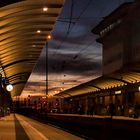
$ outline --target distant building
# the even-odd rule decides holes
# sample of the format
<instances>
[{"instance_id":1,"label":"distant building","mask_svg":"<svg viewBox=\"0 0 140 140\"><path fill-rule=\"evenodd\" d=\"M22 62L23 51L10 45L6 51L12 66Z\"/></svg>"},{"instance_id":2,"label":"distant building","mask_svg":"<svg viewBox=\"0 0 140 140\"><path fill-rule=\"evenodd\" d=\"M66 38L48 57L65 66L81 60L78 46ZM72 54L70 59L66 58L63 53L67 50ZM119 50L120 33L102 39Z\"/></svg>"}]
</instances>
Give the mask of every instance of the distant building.
<instances>
[{"instance_id":1,"label":"distant building","mask_svg":"<svg viewBox=\"0 0 140 140\"><path fill-rule=\"evenodd\" d=\"M93 29L92 32L101 36L97 39L97 41L103 44L103 75L105 75L113 72L127 66L140 62L140 1L138 0L134 2L132 2L126 3L122 5L108 16L104 18L104 20L100 22L100 24Z\"/></svg>"}]
</instances>

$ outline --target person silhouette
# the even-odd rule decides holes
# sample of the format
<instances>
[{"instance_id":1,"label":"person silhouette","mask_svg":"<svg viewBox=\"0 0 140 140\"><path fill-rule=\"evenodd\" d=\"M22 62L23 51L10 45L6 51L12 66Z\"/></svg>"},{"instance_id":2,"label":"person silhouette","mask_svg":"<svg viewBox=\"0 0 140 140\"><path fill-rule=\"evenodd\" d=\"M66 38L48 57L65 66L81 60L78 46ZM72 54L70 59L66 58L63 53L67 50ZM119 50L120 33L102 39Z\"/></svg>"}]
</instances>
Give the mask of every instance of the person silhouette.
<instances>
[{"instance_id":1,"label":"person silhouette","mask_svg":"<svg viewBox=\"0 0 140 140\"><path fill-rule=\"evenodd\" d=\"M112 101L109 105L109 113L112 117L114 114L115 106Z\"/></svg>"}]
</instances>

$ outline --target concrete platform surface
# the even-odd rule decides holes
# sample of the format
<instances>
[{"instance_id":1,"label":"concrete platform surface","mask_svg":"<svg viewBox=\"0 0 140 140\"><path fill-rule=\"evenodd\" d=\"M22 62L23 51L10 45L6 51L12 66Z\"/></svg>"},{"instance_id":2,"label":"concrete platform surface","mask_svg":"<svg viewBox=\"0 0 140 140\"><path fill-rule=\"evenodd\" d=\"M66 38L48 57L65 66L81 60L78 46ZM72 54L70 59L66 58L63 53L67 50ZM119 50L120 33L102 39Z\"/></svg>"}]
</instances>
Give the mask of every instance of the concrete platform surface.
<instances>
[{"instance_id":1,"label":"concrete platform surface","mask_svg":"<svg viewBox=\"0 0 140 140\"><path fill-rule=\"evenodd\" d=\"M2 117L0 119L0 140L83 140L83 139L79 137L64 131L56 127L45 124L39 122L21 115L17 114L10 114L10 116Z\"/></svg>"}]
</instances>

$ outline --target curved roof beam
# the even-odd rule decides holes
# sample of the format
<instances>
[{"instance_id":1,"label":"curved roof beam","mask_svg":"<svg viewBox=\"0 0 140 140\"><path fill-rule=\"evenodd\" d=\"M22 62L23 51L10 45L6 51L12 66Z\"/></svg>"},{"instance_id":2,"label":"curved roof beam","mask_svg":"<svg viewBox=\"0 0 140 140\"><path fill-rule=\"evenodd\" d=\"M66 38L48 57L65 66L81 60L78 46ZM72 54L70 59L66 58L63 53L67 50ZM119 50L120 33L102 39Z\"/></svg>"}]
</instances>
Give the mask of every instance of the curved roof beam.
<instances>
[{"instance_id":1,"label":"curved roof beam","mask_svg":"<svg viewBox=\"0 0 140 140\"><path fill-rule=\"evenodd\" d=\"M27 0L20 2L5 6L5 7L0 8L0 16L1 20L0 25L0 32L1 36L0 41L0 63L2 67L6 77L8 77L12 84L15 84L14 89L11 93L13 96L16 95L20 95L20 93L24 87L26 82L27 81L29 76L26 75L24 81L21 81L19 73L27 73L31 74L32 70L40 55L41 51L46 44L47 39L46 38L46 37L49 33L50 35L53 28L54 23L55 23L63 5L64 1L62 0ZM44 5L48 7L48 11L44 13L43 9ZM37 34L37 30L41 30L41 34Z\"/></svg>"},{"instance_id":2,"label":"curved roof beam","mask_svg":"<svg viewBox=\"0 0 140 140\"><path fill-rule=\"evenodd\" d=\"M31 60L27 59L24 59L22 60L15 61L6 65L3 65L2 68L5 69L5 68L10 66L13 65L20 63L23 63L24 61L24 63Z\"/></svg>"}]
</instances>

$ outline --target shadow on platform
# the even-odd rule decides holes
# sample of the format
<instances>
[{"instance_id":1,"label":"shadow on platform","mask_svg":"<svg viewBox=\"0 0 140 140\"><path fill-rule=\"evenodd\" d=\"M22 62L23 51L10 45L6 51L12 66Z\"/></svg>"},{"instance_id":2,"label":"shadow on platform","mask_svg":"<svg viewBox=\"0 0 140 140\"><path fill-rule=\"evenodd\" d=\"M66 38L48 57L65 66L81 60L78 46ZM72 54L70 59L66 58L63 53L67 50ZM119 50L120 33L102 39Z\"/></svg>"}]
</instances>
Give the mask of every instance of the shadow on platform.
<instances>
[{"instance_id":1,"label":"shadow on platform","mask_svg":"<svg viewBox=\"0 0 140 140\"><path fill-rule=\"evenodd\" d=\"M14 114L15 128L16 136L16 140L30 140L24 129Z\"/></svg>"}]
</instances>

